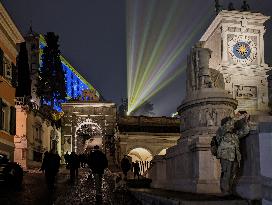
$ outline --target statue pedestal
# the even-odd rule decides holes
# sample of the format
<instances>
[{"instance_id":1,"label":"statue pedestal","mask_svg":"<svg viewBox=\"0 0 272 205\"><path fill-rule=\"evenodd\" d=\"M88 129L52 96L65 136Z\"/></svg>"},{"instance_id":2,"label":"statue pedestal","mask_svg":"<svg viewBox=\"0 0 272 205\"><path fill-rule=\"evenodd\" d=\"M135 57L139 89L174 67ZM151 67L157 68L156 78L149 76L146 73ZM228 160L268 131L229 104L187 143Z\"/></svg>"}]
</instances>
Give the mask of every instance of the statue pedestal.
<instances>
[{"instance_id":1,"label":"statue pedestal","mask_svg":"<svg viewBox=\"0 0 272 205\"><path fill-rule=\"evenodd\" d=\"M206 88L190 93L190 97L188 95L178 109L181 116L181 137L178 141L178 144L168 149L166 154L164 157L154 158L152 167L149 175L152 179L152 186L155 188L161 188L173 190L197 193L220 193L220 163L212 154L210 148L210 144L212 137L216 135L216 132L223 118L233 115L234 110L238 103L224 90L215 88Z\"/></svg>"},{"instance_id":2,"label":"statue pedestal","mask_svg":"<svg viewBox=\"0 0 272 205\"><path fill-rule=\"evenodd\" d=\"M220 165L218 161L215 157L211 155L210 149L210 145L211 137L206 134L201 136L192 137L180 140L179 144L169 149L165 157L166 171L166 177L168 182L165 188L173 190L189 192L198 193L220 193Z\"/></svg>"}]
</instances>

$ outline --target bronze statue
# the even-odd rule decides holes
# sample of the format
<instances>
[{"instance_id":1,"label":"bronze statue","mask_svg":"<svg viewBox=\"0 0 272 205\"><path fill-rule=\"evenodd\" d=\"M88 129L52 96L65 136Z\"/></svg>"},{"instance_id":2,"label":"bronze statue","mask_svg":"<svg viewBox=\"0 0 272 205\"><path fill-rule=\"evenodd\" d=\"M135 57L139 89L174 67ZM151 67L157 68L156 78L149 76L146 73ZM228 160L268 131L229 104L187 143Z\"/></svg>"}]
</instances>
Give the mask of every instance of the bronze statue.
<instances>
[{"instance_id":1,"label":"bronze statue","mask_svg":"<svg viewBox=\"0 0 272 205\"><path fill-rule=\"evenodd\" d=\"M221 11L222 7L219 3L219 0L215 0L215 11L217 15L220 11Z\"/></svg>"},{"instance_id":2,"label":"bronze statue","mask_svg":"<svg viewBox=\"0 0 272 205\"><path fill-rule=\"evenodd\" d=\"M230 194L233 190L233 186L238 170L240 166L241 156L239 145L240 144L239 140L244 137L248 135L250 130L248 125L249 119L249 115L244 111L242 111L237 113L237 114L234 118L228 117L224 118L221 122L221 126L218 130L216 136L212 140L211 144L211 148L212 154L216 156L220 160L221 168L221 173L220 186L222 193L226 194Z\"/></svg>"},{"instance_id":3,"label":"bronze statue","mask_svg":"<svg viewBox=\"0 0 272 205\"><path fill-rule=\"evenodd\" d=\"M234 5L231 1L228 6L228 11L232 11L235 10Z\"/></svg>"},{"instance_id":4,"label":"bronze statue","mask_svg":"<svg viewBox=\"0 0 272 205\"><path fill-rule=\"evenodd\" d=\"M246 2L248 1L243 1L243 5L241 6L241 10L244 11L249 11L250 9L250 7L248 3Z\"/></svg>"}]
</instances>

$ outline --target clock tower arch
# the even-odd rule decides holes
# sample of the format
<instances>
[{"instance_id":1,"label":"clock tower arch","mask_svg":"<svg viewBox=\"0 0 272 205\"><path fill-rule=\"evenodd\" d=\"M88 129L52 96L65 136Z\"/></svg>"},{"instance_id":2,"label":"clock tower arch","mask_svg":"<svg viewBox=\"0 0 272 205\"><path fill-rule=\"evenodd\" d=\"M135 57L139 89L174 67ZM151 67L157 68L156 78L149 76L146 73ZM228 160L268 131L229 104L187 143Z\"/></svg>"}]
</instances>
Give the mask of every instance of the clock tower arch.
<instances>
[{"instance_id":1,"label":"clock tower arch","mask_svg":"<svg viewBox=\"0 0 272 205\"><path fill-rule=\"evenodd\" d=\"M209 67L216 70L223 74L225 88L234 98L238 100L238 105L237 110L245 110L252 114L268 113L268 77L267 73L270 69L264 59L264 40L265 28L264 24L270 17L264 15L260 13L245 12L237 11L228 11L222 10L217 16L200 40L204 48L209 48L212 52Z\"/></svg>"}]
</instances>

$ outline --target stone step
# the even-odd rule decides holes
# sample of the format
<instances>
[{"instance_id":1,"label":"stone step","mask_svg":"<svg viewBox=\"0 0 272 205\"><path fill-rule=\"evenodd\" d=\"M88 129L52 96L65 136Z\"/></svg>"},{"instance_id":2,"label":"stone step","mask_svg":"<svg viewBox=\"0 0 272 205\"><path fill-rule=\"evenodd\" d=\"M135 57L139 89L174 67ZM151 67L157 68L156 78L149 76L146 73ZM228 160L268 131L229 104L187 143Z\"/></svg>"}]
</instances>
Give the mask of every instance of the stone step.
<instances>
[{"instance_id":1,"label":"stone step","mask_svg":"<svg viewBox=\"0 0 272 205\"><path fill-rule=\"evenodd\" d=\"M156 189L130 189L130 190L132 194L137 200L141 201L142 205L249 205L249 202L246 200L244 200L234 196L228 196L212 195L198 194L178 192L166 190Z\"/></svg>"}]
</instances>

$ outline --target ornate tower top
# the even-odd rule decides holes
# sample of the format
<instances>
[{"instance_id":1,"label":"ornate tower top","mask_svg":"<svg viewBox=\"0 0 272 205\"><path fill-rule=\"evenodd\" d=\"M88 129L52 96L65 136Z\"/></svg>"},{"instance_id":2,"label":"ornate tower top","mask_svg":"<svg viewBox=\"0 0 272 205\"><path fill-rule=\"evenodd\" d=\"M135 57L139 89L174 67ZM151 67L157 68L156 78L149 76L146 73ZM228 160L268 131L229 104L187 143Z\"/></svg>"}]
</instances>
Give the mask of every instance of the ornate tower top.
<instances>
[{"instance_id":1,"label":"ornate tower top","mask_svg":"<svg viewBox=\"0 0 272 205\"><path fill-rule=\"evenodd\" d=\"M216 67L220 64L232 64L255 65L264 65L264 43L263 36L265 32L264 24L270 17L264 15L260 13L242 12L234 10L230 11L222 10L216 17L212 23L199 41L203 42L204 46L210 48L213 52L211 60L211 68ZM244 42L241 44L235 44L239 42Z\"/></svg>"},{"instance_id":2,"label":"ornate tower top","mask_svg":"<svg viewBox=\"0 0 272 205\"><path fill-rule=\"evenodd\" d=\"M203 46L212 50L211 58L209 63L209 67L218 71L223 74L224 80L225 88L234 98L238 100L238 110L245 110L252 114L267 112L268 110L268 90L267 73L270 69L264 59L264 38L265 28L264 24L270 17L264 15L260 13L249 12L246 1L241 11L232 10L228 11L224 10L219 13L209 27L200 40Z\"/></svg>"}]
</instances>

